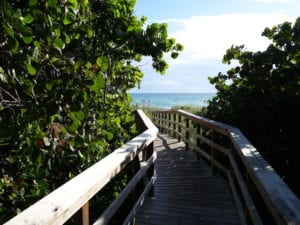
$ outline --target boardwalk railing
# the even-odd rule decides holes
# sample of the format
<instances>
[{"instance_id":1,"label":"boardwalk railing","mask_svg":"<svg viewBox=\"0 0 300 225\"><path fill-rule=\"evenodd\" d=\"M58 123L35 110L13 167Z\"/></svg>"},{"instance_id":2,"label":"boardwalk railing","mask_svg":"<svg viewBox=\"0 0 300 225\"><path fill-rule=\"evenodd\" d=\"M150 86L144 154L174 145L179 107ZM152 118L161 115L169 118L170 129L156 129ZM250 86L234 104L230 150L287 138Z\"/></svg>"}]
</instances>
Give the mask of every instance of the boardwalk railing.
<instances>
[{"instance_id":1,"label":"boardwalk railing","mask_svg":"<svg viewBox=\"0 0 300 225\"><path fill-rule=\"evenodd\" d=\"M127 209L128 205L124 206L125 202L134 200L128 211L122 223L127 224L131 222L146 195L150 192L155 179L154 174L154 169L153 164L156 158L156 154L153 147L153 142L156 138L158 133L157 129L142 111L138 110L136 114L136 125L141 134L134 138L123 146L112 153L51 193L25 210L20 214L8 221L5 225L50 225L62 224L70 219L78 210L82 209L82 218L78 221L85 225L89 224L89 200L94 196L110 181L119 173L127 168L127 171L130 171L132 177L127 185L118 196L94 223L96 225L107 224L116 212L123 208ZM137 196L136 193L142 193ZM131 196L135 196L133 199Z\"/></svg>"},{"instance_id":2,"label":"boardwalk railing","mask_svg":"<svg viewBox=\"0 0 300 225\"><path fill-rule=\"evenodd\" d=\"M191 149L197 152L199 156L212 165L212 172L220 171L228 179L239 214L242 224L252 224L259 225L264 224L293 225L300 224L300 200L292 193L288 187L241 132L239 129L180 110L172 110L170 111L160 111L152 112L154 122L159 128L163 132L184 141L187 149Z\"/></svg>"}]
</instances>

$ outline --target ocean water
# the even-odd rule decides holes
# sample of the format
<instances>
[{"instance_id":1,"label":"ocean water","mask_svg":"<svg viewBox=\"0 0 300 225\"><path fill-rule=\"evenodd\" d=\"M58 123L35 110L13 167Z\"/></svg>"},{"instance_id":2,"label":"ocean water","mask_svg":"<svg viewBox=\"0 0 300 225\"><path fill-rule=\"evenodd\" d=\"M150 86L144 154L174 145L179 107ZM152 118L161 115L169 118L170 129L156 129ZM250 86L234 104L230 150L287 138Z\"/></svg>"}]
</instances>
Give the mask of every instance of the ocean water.
<instances>
[{"instance_id":1,"label":"ocean water","mask_svg":"<svg viewBox=\"0 0 300 225\"><path fill-rule=\"evenodd\" d=\"M132 104L135 105L139 104L137 105L144 107L170 108L174 106L207 106L207 101L216 95L215 93L131 93L132 98L133 100Z\"/></svg>"}]
</instances>

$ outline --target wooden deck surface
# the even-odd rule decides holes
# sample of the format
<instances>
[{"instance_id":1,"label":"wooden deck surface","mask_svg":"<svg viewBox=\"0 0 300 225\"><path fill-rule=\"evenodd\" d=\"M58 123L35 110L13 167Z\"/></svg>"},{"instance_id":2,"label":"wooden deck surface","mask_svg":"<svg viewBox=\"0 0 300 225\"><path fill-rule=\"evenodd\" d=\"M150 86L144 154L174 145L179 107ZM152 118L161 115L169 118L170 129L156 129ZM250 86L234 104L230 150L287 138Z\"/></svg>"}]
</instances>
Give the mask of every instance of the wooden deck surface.
<instances>
[{"instance_id":1,"label":"wooden deck surface","mask_svg":"<svg viewBox=\"0 0 300 225\"><path fill-rule=\"evenodd\" d=\"M233 225L240 224L239 218L233 202L233 198L230 192L230 188L227 182L219 175L212 175L211 171L208 165L201 161L197 161L196 155L191 151L186 151L183 143L164 135L160 135L155 144L158 155L158 158L155 164L157 175L157 180L154 187L154 197L146 199L142 207L137 216L136 221L136 225L203 225Z\"/></svg>"}]
</instances>

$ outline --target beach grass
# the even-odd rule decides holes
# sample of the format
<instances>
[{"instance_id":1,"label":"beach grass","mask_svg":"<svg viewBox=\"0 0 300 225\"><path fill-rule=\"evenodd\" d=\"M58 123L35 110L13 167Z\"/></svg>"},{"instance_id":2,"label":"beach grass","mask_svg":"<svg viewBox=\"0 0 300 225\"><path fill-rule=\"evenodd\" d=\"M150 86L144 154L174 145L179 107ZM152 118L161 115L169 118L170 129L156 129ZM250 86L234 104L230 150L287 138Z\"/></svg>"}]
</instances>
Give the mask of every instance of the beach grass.
<instances>
[{"instance_id":1,"label":"beach grass","mask_svg":"<svg viewBox=\"0 0 300 225\"><path fill-rule=\"evenodd\" d=\"M170 109L175 110L182 110L195 114L199 115L199 113L200 115L202 111L203 113L203 109L204 111L206 107L202 106L198 106L186 105L177 105L179 106L174 106Z\"/></svg>"},{"instance_id":2,"label":"beach grass","mask_svg":"<svg viewBox=\"0 0 300 225\"><path fill-rule=\"evenodd\" d=\"M194 114L199 115L207 108L203 106L184 105L177 105L170 108L162 108L150 106L148 106L136 104L137 105L133 105L132 108L134 110L138 109L142 109L145 113L149 115L151 111L155 111L172 110L183 110Z\"/></svg>"}]
</instances>

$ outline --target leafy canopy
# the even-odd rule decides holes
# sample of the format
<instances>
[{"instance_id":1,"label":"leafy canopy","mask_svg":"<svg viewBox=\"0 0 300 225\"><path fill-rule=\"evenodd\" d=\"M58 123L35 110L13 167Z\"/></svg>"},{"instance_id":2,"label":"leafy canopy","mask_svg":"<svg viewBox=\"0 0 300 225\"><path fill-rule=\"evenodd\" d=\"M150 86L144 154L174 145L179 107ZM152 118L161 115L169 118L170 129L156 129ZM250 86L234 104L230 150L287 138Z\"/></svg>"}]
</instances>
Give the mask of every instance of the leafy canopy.
<instances>
[{"instance_id":1,"label":"leafy canopy","mask_svg":"<svg viewBox=\"0 0 300 225\"><path fill-rule=\"evenodd\" d=\"M167 24L156 23L147 25L145 17L139 18L134 15L135 0L1 0L0 5L0 151L1 170L0 179L0 222L4 221L83 170L126 141L135 133L130 108L130 97L126 92L140 83L143 74L132 62L141 60L142 56L151 56L153 68L163 74L168 66L163 57L168 51L175 59L183 47L167 35Z\"/></svg>"},{"instance_id":2,"label":"leafy canopy","mask_svg":"<svg viewBox=\"0 0 300 225\"><path fill-rule=\"evenodd\" d=\"M226 53L223 58L223 62L229 64L233 61L238 61L239 66L231 68L226 74L219 73L216 77L210 78L210 82L215 86L218 92L216 97L209 102L206 115L213 118L233 125L240 128L253 143L257 146L259 150L275 168L279 172L286 177L288 182L291 186L299 181L294 179L298 177L295 171L299 170L298 161L300 154L300 146L299 142L300 136L299 130L300 124L300 26L300 18L297 18L294 24L287 22L271 28L266 28L262 35L270 39L271 43L266 50L255 52L248 51L242 46L232 46Z\"/></svg>"}]
</instances>

